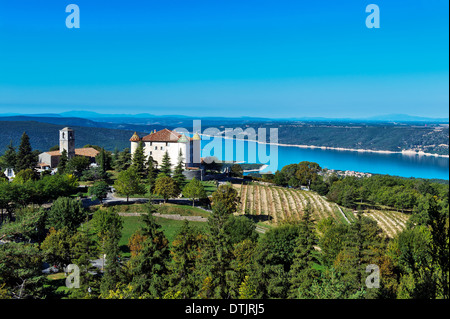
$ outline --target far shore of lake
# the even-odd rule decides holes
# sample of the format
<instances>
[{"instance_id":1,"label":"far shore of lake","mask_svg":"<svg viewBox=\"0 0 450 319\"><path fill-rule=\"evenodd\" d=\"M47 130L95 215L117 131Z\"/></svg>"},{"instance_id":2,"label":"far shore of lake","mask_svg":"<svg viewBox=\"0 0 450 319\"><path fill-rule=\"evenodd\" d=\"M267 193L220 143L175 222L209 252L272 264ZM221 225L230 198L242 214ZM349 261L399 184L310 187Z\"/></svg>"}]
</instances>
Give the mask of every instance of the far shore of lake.
<instances>
[{"instance_id":1,"label":"far shore of lake","mask_svg":"<svg viewBox=\"0 0 450 319\"><path fill-rule=\"evenodd\" d=\"M449 158L449 155L442 154L428 153L422 151L408 150L397 151L379 150L358 149L335 147L307 145L286 144L278 143L263 142L255 140L241 139L233 138L222 136L217 136L203 134L199 134L199 135L211 137L217 137L225 139L232 139L240 141L248 141L255 142L261 144L273 145L287 147L309 148L312 149L334 150L341 151L366 152L386 154L401 154L407 156L429 156L438 157Z\"/></svg>"}]
</instances>

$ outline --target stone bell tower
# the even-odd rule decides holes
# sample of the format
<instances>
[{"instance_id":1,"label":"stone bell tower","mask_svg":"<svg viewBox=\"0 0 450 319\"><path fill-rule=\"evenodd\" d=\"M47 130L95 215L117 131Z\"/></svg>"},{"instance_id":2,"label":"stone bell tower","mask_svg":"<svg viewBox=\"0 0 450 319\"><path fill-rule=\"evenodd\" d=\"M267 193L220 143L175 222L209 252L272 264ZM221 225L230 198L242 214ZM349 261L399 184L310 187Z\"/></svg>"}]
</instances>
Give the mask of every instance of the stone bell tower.
<instances>
[{"instance_id":1,"label":"stone bell tower","mask_svg":"<svg viewBox=\"0 0 450 319\"><path fill-rule=\"evenodd\" d=\"M66 127L59 131L60 135L60 152L62 153L63 150L66 150L69 159L73 158L75 155L75 141L74 132L71 128L67 127Z\"/></svg>"}]
</instances>

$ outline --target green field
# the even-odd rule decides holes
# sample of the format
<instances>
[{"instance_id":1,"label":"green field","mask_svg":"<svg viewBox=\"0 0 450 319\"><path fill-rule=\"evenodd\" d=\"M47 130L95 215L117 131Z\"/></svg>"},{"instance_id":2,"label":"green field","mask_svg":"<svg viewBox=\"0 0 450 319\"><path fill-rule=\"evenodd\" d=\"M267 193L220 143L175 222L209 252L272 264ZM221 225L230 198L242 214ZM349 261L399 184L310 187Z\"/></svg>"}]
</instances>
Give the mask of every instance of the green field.
<instances>
[{"instance_id":1,"label":"green field","mask_svg":"<svg viewBox=\"0 0 450 319\"><path fill-rule=\"evenodd\" d=\"M130 253L127 245L129 239L133 234L134 232L138 230L140 225L142 225L141 216L122 216L123 222L123 227L122 236L119 242L119 246L122 252L124 257L129 257ZM184 221L180 220L174 220L156 217L156 222L161 225L161 229L164 233L170 243L172 243L178 232L183 225ZM195 227L201 230L206 229L207 224L203 222L194 222L190 221L189 224L193 227Z\"/></svg>"},{"instance_id":2,"label":"green field","mask_svg":"<svg viewBox=\"0 0 450 319\"><path fill-rule=\"evenodd\" d=\"M207 196L211 196L211 194L217 190L217 187L214 181L201 181L202 184L206 192ZM149 197L149 185L145 184L144 185L146 192L145 194L138 194L129 196L129 198L145 198ZM160 196L155 194L152 194L152 198L158 199L162 199L164 198ZM114 195L119 198L124 198L127 196L122 196L121 194L115 193ZM117 177L117 172L115 172L111 179L113 182ZM182 185L181 189L186 185L189 181L187 181ZM112 172L114 171L110 171L108 172Z\"/></svg>"}]
</instances>

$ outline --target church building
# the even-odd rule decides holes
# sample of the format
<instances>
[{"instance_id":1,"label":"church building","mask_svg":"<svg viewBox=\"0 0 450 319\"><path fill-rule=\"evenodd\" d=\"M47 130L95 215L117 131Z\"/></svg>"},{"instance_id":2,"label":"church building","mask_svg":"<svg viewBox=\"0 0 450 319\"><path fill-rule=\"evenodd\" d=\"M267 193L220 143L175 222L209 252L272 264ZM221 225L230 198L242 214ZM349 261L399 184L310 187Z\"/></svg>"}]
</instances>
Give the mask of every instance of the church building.
<instances>
[{"instance_id":1,"label":"church building","mask_svg":"<svg viewBox=\"0 0 450 319\"><path fill-rule=\"evenodd\" d=\"M94 162L96 157L100 152L93 148L75 148L75 137L74 130L69 127L65 127L59 131L59 150L55 151L50 151L42 153L39 156L38 166L42 169L52 169L56 168L58 164L63 150L66 150L69 160L75 156L81 156L88 157L92 163Z\"/></svg>"}]
</instances>

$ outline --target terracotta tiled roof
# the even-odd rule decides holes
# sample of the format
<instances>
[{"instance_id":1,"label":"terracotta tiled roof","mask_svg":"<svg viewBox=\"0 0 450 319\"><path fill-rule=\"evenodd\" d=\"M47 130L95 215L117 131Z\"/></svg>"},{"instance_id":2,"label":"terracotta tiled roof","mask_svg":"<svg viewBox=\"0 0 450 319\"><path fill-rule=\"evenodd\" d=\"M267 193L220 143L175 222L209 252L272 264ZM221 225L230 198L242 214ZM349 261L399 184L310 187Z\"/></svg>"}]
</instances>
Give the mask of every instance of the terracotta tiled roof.
<instances>
[{"instance_id":1,"label":"terracotta tiled roof","mask_svg":"<svg viewBox=\"0 0 450 319\"><path fill-rule=\"evenodd\" d=\"M99 154L99 153L100 152L93 148L79 148L75 149L75 155L80 156L90 157L94 157ZM50 151L45 153L49 154L51 156L61 156L61 152L59 151Z\"/></svg>"},{"instance_id":2,"label":"terracotta tiled roof","mask_svg":"<svg viewBox=\"0 0 450 319\"><path fill-rule=\"evenodd\" d=\"M163 130L156 132L153 133L143 137L141 141L148 142L177 142L181 136L182 135L175 132L171 131L167 129L163 129Z\"/></svg>"},{"instance_id":3,"label":"terracotta tiled roof","mask_svg":"<svg viewBox=\"0 0 450 319\"><path fill-rule=\"evenodd\" d=\"M77 148L79 149L75 149L75 155L89 157L94 157L98 155L99 153L99 151L93 148Z\"/></svg>"},{"instance_id":4,"label":"terracotta tiled roof","mask_svg":"<svg viewBox=\"0 0 450 319\"><path fill-rule=\"evenodd\" d=\"M59 150L57 151L51 151L45 152L51 156L61 156L61 154Z\"/></svg>"}]
</instances>

